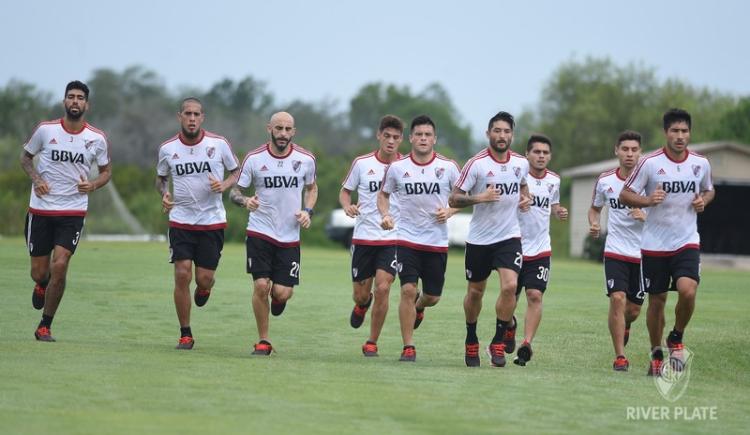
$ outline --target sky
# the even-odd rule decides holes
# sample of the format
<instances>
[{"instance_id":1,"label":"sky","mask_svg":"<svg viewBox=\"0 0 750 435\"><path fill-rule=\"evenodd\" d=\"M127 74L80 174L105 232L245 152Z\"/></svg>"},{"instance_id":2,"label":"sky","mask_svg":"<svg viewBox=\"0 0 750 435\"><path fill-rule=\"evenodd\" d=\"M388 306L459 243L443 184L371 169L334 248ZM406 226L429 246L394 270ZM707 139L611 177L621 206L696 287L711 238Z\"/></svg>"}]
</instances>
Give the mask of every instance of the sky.
<instances>
[{"instance_id":1,"label":"sky","mask_svg":"<svg viewBox=\"0 0 750 435\"><path fill-rule=\"evenodd\" d=\"M173 92L188 87L206 89L223 78L239 80L249 75L264 82L279 103L300 99L311 102L334 102L341 111L346 111L350 99L364 85L375 81L409 87L416 93L435 81L444 86L474 138L482 137L488 119L500 109L516 114L538 105L544 86L563 62L591 57L609 57L619 65L631 63L655 69L658 79L677 78L691 84L739 96L750 95L750 35L745 21L750 14L750 2L739 1L564 1L428 1L422 0L334 1L328 0L271 2L130 0L125 2L81 1L72 2L0 0L4 18L0 36L4 42L0 72L0 87L17 78L60 96L68 80L89 78L96 68L120 70L136 64L156 72Z\"/></svg>"}]
</instances>

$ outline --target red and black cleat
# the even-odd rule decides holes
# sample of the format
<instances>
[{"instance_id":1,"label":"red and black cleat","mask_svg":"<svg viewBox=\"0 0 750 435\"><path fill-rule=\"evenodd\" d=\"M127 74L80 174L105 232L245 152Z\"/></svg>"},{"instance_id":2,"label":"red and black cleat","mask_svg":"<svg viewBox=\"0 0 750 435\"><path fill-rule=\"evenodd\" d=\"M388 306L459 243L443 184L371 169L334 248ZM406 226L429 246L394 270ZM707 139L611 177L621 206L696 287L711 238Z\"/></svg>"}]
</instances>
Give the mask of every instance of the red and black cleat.
<instances>
[{"instance_id":1,"label":"red and black cleat","mask_svg":"<svg viewBox=\"0 0 750 435\"><path fill-rule=\"evenodd\" d=\"M34 334L37 341L50 342L55 342L56 340L51 336L51 332L49 328L44 326L39 326L41 327L38 327Z\"/></svg>"},{"instance_id":2,"label":"red and black cleat","mask_svg":"<svg viewBox=\"0 0 750 435\"><path fill-rule=\"evenodd\" d=\"M193 348L194 344L194 340L192 336L182 336L179 340L177 345L174 349L183 350L190 350Z\"/></svg>"},{"instance_id":3,"label":"red and black cleat","mask_svg":"<svg viewBox=\"0 0 750 435\"><path fill-rule=\"evenodd\" d=\"M35 309L40 310L44 307L45 302L45 298L46 288L36 284L33 290L32 297L32 304Z\"/></svg>"},{"instance_id":4,"label":"red and black cleat","mask_svg":"<svg viewBox=\"0 0 750 435\"><path fill-rule=\"evenodd\" d=\"M480 367L479 348L479 343L473 343L471 344L465 344L465 362L467 367Z\"/></svg>"}]
</instances>

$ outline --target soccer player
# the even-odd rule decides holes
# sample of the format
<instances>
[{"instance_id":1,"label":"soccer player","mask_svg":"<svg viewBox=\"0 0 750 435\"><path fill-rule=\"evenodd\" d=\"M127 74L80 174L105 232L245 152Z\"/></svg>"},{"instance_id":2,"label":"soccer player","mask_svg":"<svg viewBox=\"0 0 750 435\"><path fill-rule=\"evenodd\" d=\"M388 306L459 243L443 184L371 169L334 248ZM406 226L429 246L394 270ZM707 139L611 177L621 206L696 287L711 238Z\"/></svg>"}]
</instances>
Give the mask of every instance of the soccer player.
<instances>
[{"instance_id":1,"label":"soccer player","mask_svg":"<svg viewBox=\"0 0 750 435\"><path fill-rule=\"evenodd\" d=\"M383 230L380 226L381 219L377 207L377 198L386 168L395 160L401 157L397 150L403 139L404 124L398 117L387 115L380 120L377 136L379 147L376 151L358 157L353 161L339 194L339 202L348 216L356 218L351 250L352 260L353 299L355 304L350 317L350 323L353 328L359 328L363 322L368 309L372 304L373 310L369 338L362 347L363 354L368 357L378 356L377 341L381 332L389 306L389 292L397 271L396 246L396 230ZM394 198L390 211L393 217L398 215L398 203ZM352 204L352 193L356 190L358 198L357 204Z\"/></svg>"},{"instance_id":2,"label":"soccer player","mask_svg":"<svg viewBox=\"0 0 750 435\"><path fill-rule=\"evenodd\" d=\"M648 375L660 376L664 355L661 345L665 323L664 311L669 288L678 291L678 299L675 309L675 324L666 341L671 360L677 368L683 359L683 335L694 310L696 293L700 278L699 235L697 229L697 217L714 198L715 194L711 178L711 166L705 157L688 150L691 130L691 115L683 109L670 109L663 115L663 125L666 141L666 146L645 156L629 176L620 195L620 201L627 205L640 208L650 207L641 238L642 270L646 291L649 295L647 322L652 350Z\"/></svg>"},{"instance_id":3,"label":"soccer player","mask_svg":"<svg viewBox=\"0 0 750 435\"><path fill-rule=\"evenodd\" d=\"M488 278L493 270L497 270L500 278L500 292L495 307L497 319L494 338L488 348L492 367L502 367L506 365L504 336L509 329L514 328L513 317L518 277L522 264L521 236L517 214L518 206L527 211L530 203L526 182L529 166L527 159L511 151L515 121L511 114L501 111L490 119L486 133L489 144L487 148L479 152L466 163L450 197L449 205L460 208L474 205L465 252L465 270L468 283L464 304L467 333L465 343L465 364L470 367L480 366L477 323Z\"/></svg>"},{"instance_id":4,"label":"soccer player","mask_svg":"<svg viewBox=\"0 0 750 435\"><path fill-rule=\"evenodd\" d=\"M268 356L274 349L269 339L269 312L275 316L281 315L293 293L293 287L299 284L300 264L300 227L309 228L318 194L315 156L292 141L296 131L293 117L287 112L279 112L272 115L267 126L270 141L247 154L242 164L238 184L231 189L230 197L233 202L249 210L246 244L247 259L246 268L253 279L252 305L260 341L254 345L253 355ZM253 186L254 195L250 197L243 196L239 188L247 188ZM300 208L302 196L304 206Z\"/></svg>"},{"instance_id":5,"label":"soccer player","mask_svg":"<svg viewBox=\"0 0 750 435\"><path fill-rule=\"evenodd\" d=\"M435 124L429 116L422 115L412 119L409 139L412 145L410 154L395 161L387 168L377 200L378 209L382 218L381 227L385 230L398 229L397 251L401 289L399 316L404 347L399 361L414 362L417 356L412 335L424 318L424 309L438 303L443 289L447 259L448 243L447 220L458 210L448 207L448 197L459 175L458 165L453 161L435 152L434 147L437 140ZM399 214L397 221L392 214L390 205L392 194L398 194ZM421 279L423 292L417 293L417 283Z\"/></svg>"},{"instance_id":6,"label":"soccer player","mask_svg":"<svg viewBox=\"0 0 750 435\"><path fill-rule=\"evenodd\" d=\"M183 99L177 118L180 124L180 132L162 144L158 152L157 175L157 189L161 195L163 211L169 213L169 240L170 260L174 265L174 300L180 328L180 337L176 349L193 349L194 341L190 325L191 300L189 287L193 276L192 267L195 263L195 283L194 299L197 306L202 307L207 302L215 282L214 277L223 248L226 213L222 200L222 193L236 182L238 171L238 161L226 139L201 128L205 118L202 102L194 97ZM171 177L174 195L170 194L169 183ZM230 176L224 179L225 170L229 171Z\"/></svg>"},{"instance_id":7,"label":"soccer player","mask_svg":"<svg viewBox=\"0 0 750 435\"><path fill-rule=\"evenodd\" d=\"M21 157L21 166L32 181L32 188L25 226L26 240L31 259L31 278L36 282L32 295L32 304L36 310L43 309L42 318L34 334L38 341L55 342L50 332L52 321L62 299L66 284L66 276L71 256L75 253L83 229L88 203L88 194L105 185L111 179L111 166L108 143L105 134L85 121L85 114L89 107L89 87L80 81L72 81L66 85L63 102L64 116L60 119L40 123L24 146L24 152ZM93 179L87 179L93 163L97 165L99 175ZM34 166L33 157L39 155L38 166Z\"/></svg>"},{"instance_id":8,"label":"soccer player","mask_svg":"<svg viewBox=\"0 0 750 435\"><path fill-rule=\"evenodd\" d=\"M631 323L637 319L645 297L640 272L641 255L640 250L642 228L646 216L643 210L622 204L619 199L625 181L639 160L641 149L641 136L638 132L627 130L620 134L615 145L615 154L619 161L619 167L600 174L594 189L592 203L588 213L589 232L592 237L599 238L601 230L600 222L602 209L607 206L607 234L604 255L605 282L609 305L608 323L615 354L613 369L617 371L627 371L630 364L624 354L624 348L628 341Z\"/></svg>"},{"instance_id":9,"label":"soccer player","mask_svg":"<svg viewBox=\"0 0 750 435\"><path fill-rule=\"evenodd\" d=\"M529 211L519 213L523 258L516 291L516 305L521 292L525 288L527 307L524 323L524 341L518 349L514 363L523 366L533 357L531 344L541 321L543 306L543 296L548 283L551 265L551 244L549 231L551 214L561 221L567 220L568 210L560 204L560 176L547 169L551 156L552 142L546 135L534 134L528 139L526 155L529 162L529 191L533 198ZM511 352L515 347L515 327L505 336L506 352Z\"/></svg>"}]
</instances>

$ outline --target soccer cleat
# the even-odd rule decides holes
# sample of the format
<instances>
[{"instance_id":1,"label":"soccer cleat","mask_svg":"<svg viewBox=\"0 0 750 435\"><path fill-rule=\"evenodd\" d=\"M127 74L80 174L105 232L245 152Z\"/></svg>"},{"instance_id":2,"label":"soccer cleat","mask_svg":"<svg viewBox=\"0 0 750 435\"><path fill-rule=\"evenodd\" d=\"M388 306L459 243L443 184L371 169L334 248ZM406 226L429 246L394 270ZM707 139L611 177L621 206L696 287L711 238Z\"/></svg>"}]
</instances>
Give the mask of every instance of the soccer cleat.
<instances>
[{"instance_id":1,"label":"soccer cleat","mask_svg":"<svg viewBox=\"0 0 750 435\"><path fill-rule=\"evenodd\" d=\"M503 342L505 345L505 353L514 353L516 346L515 336L517 327L517 322L515 316L513 316L513 324L512 328L510 327L506 328L505 332L503 336Z\"/></svg>"},{"instance_id":2,"label":"soccer cleat","mask_svg":"<svg viewBox=\"0 0 750 435\"><path fill-rule=\"evenodd\" d=\"M44 307L45 302L45 298L46 288L42 287L38 284L36 284L33 290L32 295L32 304L35 309L40 310Z\"/></svg>"},{"instance_id":3,"label":"soccer cleat","mask_svg":"<svg viewBox=\"0 0 750 435\"><path fill-rule=\"evenodd\" d=\"M473 343L471 344L465 344L465 362L468 367L480 367L479 348L479 343Z\"/></svg>"},{"instance_id":4,"label":"soccer cleat","mask_svg":"<svg viewBox=\"0 0 750 435\"><path fill-rule=\"evenodd\" d=\"M378 355L378 351L377 344L374 342L368 340L362 347L362 351L364 356L367 357L377 357Z\"/></svg>"},{"instance_id":5,"label":"soccer cleat","mask_svg":"<svg viewBox=\"0 0 750 435\"><path fill-rule=\"evenodd\" d=\"M649 376L654 376L658 377L661 376L661 369L663 361L660 359L653 359L650 361L650 365L647 374Z\"/></svg>"},{"instance_id":6,"label":"soccer cleat","mask_svg":"<svg viewBox=\"0 0 750 435\"><path fill-rule=\"evenodd\" d=\"M524 341L517 351L516 357L513 362L517 365L521 366L525 366L531 359L533 354L532 349L530 343Z\"/></svg>"},{"instance_id":7,"label":"soccer cleat","mask_svg":"<svg viewBox=\"0 0 750 435\"><path fill-rule=\"evenodd\" d=\"M278 301L277 299L272 296L271 299L271 304L270 308L271 310L271 314L274 316L279 316L284 312L286 305L286 301L282 302Z\"/></svg>"},{"instance_id":8,"label":"soccer cleat","mask_svg":"<svg viewBox=\"0 0 750 435\"><path fill-rule=\"evenodd\" d=\"M190 350L192 349L194 345L194 341L193 337L189 336L182 336L179 340L177 345L174 349L183 350Z\"/></svg>"},{"instance_id":9,"label":"soccer cleat","mask_svg":"<svg viewBox=\"0 0 750 435\"><path fill-rule=\"evenodd\" d=\"M365 305L363 306L356 304L353 309L350 318L350 325L355 329L360 327L364 321L366 313L371 305L373 298L372 292L369 298Z\"/></svg>"},{"instance_id":10,"label":"soccer cleat","mask_svg":"<svg viewBox=\"0 0 750 435\"><path fill-rule=\"evenodd\" d=\"M51 342L55 342L56 340L51 336L51 332L49 328L44 326L39 326L41 327L38 327L34 334L37 341Z\"/></svg>"},{"instance_id":11,"label":"soccer cleat","mask_svg":"<svg viewBox=\"0 0 750 435\"><path fill-rule=\"evenodd\" d=\"M416 351L414 346L404 346L403 350L400 357L399 361L406 362L415 362L416 360Z\"/></svg>"},{"instance_id":12,"label":"soccer cleat","mask_svg":"<svg viewBox=\"0 0 750 435\"><path fill-rule=\"evenodd\" d=\"M204 306L207 302L211 294L211 289L200 289L196 288L194 292L194 299L196 306L200 307Z\"/></svg>"},{"instance_id":13,"label":"soccer cleat","mask_svg":"<svg viewBox=\"0 0 750 435\"><path fill-rule=\"evenodd\" d=\"M272 344L262 339L260 342L254 345L254 350L251 355L258 355L267 356L271 354L273 350Z\"/></svg>"},{"instance_id":14,"label":"soccer cleat","mask_svg":"<svg viewBox=\"0 0 750 435\"><path fill-rule=\"evenodd\" d=\"M414 329L416 330L421 324L424 319L424 313L425 309L424 308L420 310L418 308L416 311L416 315L414 325Z\"/></svg>"},{"instance_id":15,"label":"soccer cleat","mask_svg":"<svg viewBox=\"0 0 750 435\"><path fill-rule=\"evenodd\" d=\"M628 371L629 367L629 362L625 356L621 355L615 359L613 363L613 367L614 371Z\"/></svg>"},{"instance_id":16,"label":"soccer cleat","mask_svg":"<svg viewBox=\"0 0 750 435\"><path fill-rule=\"evenodd\" d=\"M487 353L490 357L491 365L494 367L503 367L506 365L505 352L505 344L501 342L499 343L491 343L487 348Z\"/></svg>"},{"instance_id":17,"label":"soccer cleat","mask_svg":"<svg viewBox=\"0 0 750 435\"><path fill-rule=\"evenodd\" d=\"M667 340L667 346L669 350L669 359L670 367L675 371L682 371L684 367L684 346L682 342L674 342Z\"/></svg>"}]
</instances>

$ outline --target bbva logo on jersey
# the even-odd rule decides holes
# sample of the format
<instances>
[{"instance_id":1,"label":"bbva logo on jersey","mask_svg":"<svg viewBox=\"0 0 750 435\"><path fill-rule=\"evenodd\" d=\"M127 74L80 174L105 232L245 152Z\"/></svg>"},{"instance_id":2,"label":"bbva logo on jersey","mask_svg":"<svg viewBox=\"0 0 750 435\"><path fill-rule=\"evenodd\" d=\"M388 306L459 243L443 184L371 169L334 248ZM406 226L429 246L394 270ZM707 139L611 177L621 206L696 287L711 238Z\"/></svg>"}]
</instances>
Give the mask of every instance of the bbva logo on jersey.
<instances>
[{"instance_id":1,"label":"bbva logo on jersey","mask_svg":"<svg viewBox=\"0 0 750 435\"><path fill-rule=\"evenodd\" d=\"M51 150L51 158L53 161L68 162L79 164L84 164L84 159L83 154L75 153L70 151L60 150Z\"/></svg>"},{"instance_id":2,"label":"bbva logo on jersey","mask_svg":"<svg viewBox=\"0 0 750 435\"><path fill-rule=\"evenodd\" d=\"M508 183L510 184L502 183L489 183L485 185L487 189L492 186L503 195L507 195L516 194L519 192L519 183Z\"/></svg>"},{"instance_id":3,"label":"bbva logo on jersey","mask_svg":"<svg viewBox=\"0 0 750 435\"><path fill-rule=\"evenodd\" d=\"M208 162L187 162L185 163L180 163L175 165L175 171L178 176L187 175L202 173L205 172L212 172L211 168Z\"/></svg>"},{"instance_id":4,"label":"bbva logo on jersey","mask_svg":"<svg viewBox=\"0 0 750 435\"><path fill-rule=\"evenodd\" d=\"M299 182L298 177L286 176L272 176L268 177L263 177L264 188L295 188L299 187Z\"/></svg>"}]
</instances>

